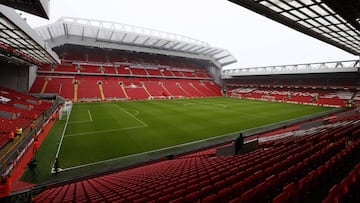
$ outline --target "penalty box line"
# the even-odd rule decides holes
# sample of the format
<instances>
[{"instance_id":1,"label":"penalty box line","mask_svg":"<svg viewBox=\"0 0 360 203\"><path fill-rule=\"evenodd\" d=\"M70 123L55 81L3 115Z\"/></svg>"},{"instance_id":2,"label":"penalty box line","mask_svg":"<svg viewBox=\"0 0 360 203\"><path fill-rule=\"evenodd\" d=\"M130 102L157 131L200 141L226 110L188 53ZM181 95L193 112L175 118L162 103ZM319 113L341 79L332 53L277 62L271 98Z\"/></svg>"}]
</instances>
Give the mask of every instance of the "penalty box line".
<instances>
[{"instance_id":1,"label":"penalty box line","mask_svg":"<svg viewBox=\"0 0 360 203\"><path fill-rule=\"evenodd\" d=\"M85 135L91 134L102 133L113 132L125 130L135 129L140 128L144 128L149 126L145 126L141 125L143 126L137 126L131 127L121 128L113 129L98 131L85 132L83 133L78 133L66 135L63 137L71 137Z\"/></svg>"},{"instance_id":2,"label":"penalty box line","mask_svg":"<svg viewBox=\"0 0 360 203\"><path fill-rule=\"evenodd\" d=\"M98 131L95 131L79 133L71 134L63 136L65 137L69 137L85 135L92 134L101 133L114 132L118 131L134 129L148 127L148 125L144 122L135 116L124 109L118 106L118 105L112 104L116 107L136 120L140 123L142 124L142 125L130 127L121 128ZM89 114L90 116L90 111ZM93 120L89 121L90 122Z\"/></svg>"},{"instance_id":3,"label":"penalty box line","mask_svg":"<svg viewBox=\"0 0 360 203\"><path fill-rule=\"evenodd\" d=\"M119 109L133 118L139 122L145 127L148 127L148 125L144 122L135 116L119 106L115 104L112 104Z\"/></svg>"}]
</instances>

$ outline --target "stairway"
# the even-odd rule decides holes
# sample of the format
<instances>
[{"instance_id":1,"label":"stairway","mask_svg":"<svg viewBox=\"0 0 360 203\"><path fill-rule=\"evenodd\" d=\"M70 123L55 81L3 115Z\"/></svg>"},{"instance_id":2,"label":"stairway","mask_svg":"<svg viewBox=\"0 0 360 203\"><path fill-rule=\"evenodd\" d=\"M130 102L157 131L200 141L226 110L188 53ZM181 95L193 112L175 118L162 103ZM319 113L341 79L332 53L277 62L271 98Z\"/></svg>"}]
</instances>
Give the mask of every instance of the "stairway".
<instances>
[{"instance_id":1,"label":"stairway","mask_svg":"<svg viewBox=\"0 0 360 203\"><path fill-rule=\"evenodd\" d=\"M104 97L103 87L101 83L98 84L101 97L102 101L105 101L105 95Z\"/></svg>"},{"instance_id":2,"label":"stairway","mask_svg":"<svg viewBox=\"0 0 360 203\"><path fill-rule=\"evenodd\" d=\"M43 85L40 93L43 94L45 92L48 82L48 80L46 79Z\"/></svg>"},{"instance_id":3,"label":"stairway","mask_svg":"<svg viewBox=\"0 0 360 203\"><path fill-rule=\"evenodd\" d=\"M141 82L143 83L141 83L145 91L148 95L150 98L152 96L147 89L145 83Z\"/></svg>"},{"instance_id":4,"label":"stairway","mask_svg":"<svg viewBox=\"0 0 360 203\"><path fill-rule=\"evenodd\" d=\"M197 92L204 97L206 96L200 91L191 83L189 83L189 87L190 86Z\"/></svg>"},{"instance_id":5,"label":"stairway","mask_svg":"<svg viewBox=\"0 0 360 203\"><path fill-rule=\"evenodd\" d=\"M122 84L120 85L123 92L126 98L126 99L130 99L129 98L125 89L124 85Z\"/></svg>"},{"instance_id":6,"label":"stairway","mask_svg":"<svg viewBox=\"0 0 360 203\"><path fill-rule=\"evenodd\" d=\"M162 86L163 90L164 89L168 96L173 96L167 89L163 83L161 81L160 86Z\"/></svg>"},{"instance_id":7,"label":"stairway","mask_svg":"<svg viewBox=\"0 0 360 203\"><path fill-rule=\"evenodd\" d=\"M193 97L182 87L180 83L176 83L177 86L191 98Z\"/></svg>"},{"instance_id":8,"label":"stairway","mask_svg":"<svg viewBox=\"0 0 360 203\"><path fill-rule=\"evenodd\" d=\"M73 101L76 102L77 102L78 96L78 85L76 82L74 85L74 97Z\"/></svg>"}]
</instances>

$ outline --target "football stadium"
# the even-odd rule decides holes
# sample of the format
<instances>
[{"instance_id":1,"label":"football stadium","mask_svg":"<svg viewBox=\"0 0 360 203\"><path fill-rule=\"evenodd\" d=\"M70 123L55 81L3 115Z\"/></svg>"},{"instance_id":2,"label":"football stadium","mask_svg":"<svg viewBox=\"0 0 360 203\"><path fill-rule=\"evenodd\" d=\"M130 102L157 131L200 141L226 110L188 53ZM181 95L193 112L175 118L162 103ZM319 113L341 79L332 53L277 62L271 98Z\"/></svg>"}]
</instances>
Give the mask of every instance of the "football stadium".
<instances>
[{"instance_id":1,"label":"football stadium","mask_svg":"<svg viewBox=\"0 0 360 203\"><path fill-rule=\"evenodd\" d=\"M243 203L360 202L360 60L329 61L256 67L239 67L237 58L225 47L219 48L204 41L178 34L116 22L74 17L62 17L51 23L33 29L18 11L29 13L43 19L50 19L50 0L10 1L0 1L0 131L0 202L134 202L171 203L190 202L213 203ZM298 0L229 0L233 7L246 9L303 34L360 58L360 5L358 1Z\"/></svg>"}]
</instances>

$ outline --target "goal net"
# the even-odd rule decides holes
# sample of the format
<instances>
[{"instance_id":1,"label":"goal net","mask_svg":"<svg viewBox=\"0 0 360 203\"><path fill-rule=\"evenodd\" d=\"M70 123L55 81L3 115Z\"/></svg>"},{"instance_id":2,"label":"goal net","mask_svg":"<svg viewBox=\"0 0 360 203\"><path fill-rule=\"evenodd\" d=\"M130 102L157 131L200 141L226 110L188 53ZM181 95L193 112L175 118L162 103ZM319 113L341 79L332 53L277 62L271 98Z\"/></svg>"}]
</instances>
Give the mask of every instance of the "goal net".
<instances>
[{"instance_id":1,"label":"goal net","mask_svg":"<svg viewBox=\"0 0 360 203\"><path fill-rule=\"evenodd\" d=\"M65 102L63 106L60 110L59 115L59 120L67 120L70 116L73 104L71 101L66 101L68 102Z\"/></svg>"}]
</instances>

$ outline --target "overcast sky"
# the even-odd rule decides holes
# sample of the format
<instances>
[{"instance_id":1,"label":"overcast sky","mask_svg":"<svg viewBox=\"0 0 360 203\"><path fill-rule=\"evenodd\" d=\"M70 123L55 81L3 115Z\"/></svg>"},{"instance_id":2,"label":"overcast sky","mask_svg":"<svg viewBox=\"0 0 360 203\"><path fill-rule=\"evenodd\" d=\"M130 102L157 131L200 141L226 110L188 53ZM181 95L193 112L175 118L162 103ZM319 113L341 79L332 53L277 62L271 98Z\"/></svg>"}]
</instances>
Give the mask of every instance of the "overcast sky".
<instances>
[{"instance_id":1,"label":"overcast sky","mask_svg":"<svg viewBox=\"0 0 360 203\"><path fill-rule=\"evenodd\" d=\"M22 14L27 20L31 27L37 27L51 23L63 16L111 21L143 27L168 32L182 35L209 43L212 46L222 48L229 50L238 62L224 68L239 68L254 67L272 65L281 65L303 63L331 61L353 59L357 59L357 57L339 49L286 27L226 0L103 0L99 1L91 0L50 0L50 20L46 20L29 14Z\"/></svg>"}]
</instances>

